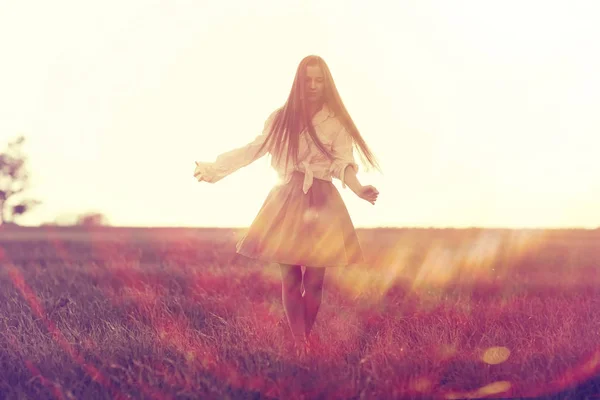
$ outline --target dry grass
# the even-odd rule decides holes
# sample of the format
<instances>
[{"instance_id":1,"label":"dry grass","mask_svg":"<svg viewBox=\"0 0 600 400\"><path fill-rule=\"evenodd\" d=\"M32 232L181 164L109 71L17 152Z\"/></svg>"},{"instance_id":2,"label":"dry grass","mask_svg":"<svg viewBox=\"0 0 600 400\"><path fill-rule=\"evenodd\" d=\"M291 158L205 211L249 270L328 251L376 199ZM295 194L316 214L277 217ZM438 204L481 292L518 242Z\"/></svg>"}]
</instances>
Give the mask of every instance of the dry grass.
<instances>
[{"instance_id":1,"label":"dry grass","mask_svg":"<svg viewBox=\"0 0 600 400\"><path fill-rule=\"evenodd\" d=\"M599 262L598 231L407 230L363 230L359 233L369 264L326 273L324 301L314 328L323 345L305 361L294 358L280 298L280 276L276 265L265 265L234 255L234 245L242 230L145 229L115 229L83 230L42 228L0 231L0 392L7 398L107 399L118 398L413 398L516 397L558 393L588 381L572 398L600 391L598 380L591 380L600 370Z\"/></svg>"}]
</instances>

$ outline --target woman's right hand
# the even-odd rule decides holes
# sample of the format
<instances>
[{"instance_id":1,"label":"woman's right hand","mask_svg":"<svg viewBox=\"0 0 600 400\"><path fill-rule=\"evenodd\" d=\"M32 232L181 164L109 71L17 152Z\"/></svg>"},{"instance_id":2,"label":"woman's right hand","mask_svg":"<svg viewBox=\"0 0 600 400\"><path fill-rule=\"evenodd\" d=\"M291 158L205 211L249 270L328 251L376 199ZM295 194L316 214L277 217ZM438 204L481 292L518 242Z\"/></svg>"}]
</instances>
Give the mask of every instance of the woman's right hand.
<instances>
[{"instance_id":1,"label":"woman's right hand","mask_svg":"<svg viewBox=\"0 0 600 400\"><path fill-rule=\"evenodd\" d=\"M212 165L211 163L199 162L196 161L196 167L194 171L194 176L198 181L199 182L205 181L206 182L211 182L211 169Z\"/></svg>"},{"instance_id":2,"label":"woman's right hand","mask_svg":"<svg viewBox=\"0 0 600 400\"><path fill-rule=\"evenodd\" d=\"M379 193L377 189L373 186L369 185L366 185L361 187L361 188L357 193L358 196L374 205Z\"/></svg>"}]
</instances>

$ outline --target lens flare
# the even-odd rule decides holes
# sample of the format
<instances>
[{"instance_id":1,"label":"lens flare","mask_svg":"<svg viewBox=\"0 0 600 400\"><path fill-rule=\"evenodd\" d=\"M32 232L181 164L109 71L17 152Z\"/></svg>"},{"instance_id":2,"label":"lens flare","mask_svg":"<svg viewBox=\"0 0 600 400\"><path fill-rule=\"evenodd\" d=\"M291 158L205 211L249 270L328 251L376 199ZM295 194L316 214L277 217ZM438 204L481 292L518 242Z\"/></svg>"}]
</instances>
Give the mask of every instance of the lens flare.
<instances>
[{"instance_id":1,"label":"lens flare","mask_svg":"<svg viewBox=\"0 0 600 400\"><path fill-rule=\"evenodd\" d=\"M510 354L510 350L505 347L490 347L483 353L482 359L485 363L493 365L503 363L509 358Z\"/></svg>"}]
</instances>

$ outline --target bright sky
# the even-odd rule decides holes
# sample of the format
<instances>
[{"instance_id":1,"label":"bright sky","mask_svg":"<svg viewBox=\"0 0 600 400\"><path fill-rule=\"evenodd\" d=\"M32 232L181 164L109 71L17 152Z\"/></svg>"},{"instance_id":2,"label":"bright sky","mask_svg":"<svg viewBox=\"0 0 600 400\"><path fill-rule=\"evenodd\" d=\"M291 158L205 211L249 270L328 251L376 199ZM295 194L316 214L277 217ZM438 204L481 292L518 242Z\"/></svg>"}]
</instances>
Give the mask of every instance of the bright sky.
<instances>
[{"instance_id":1,"label":"bright sky","mask_svg":"<svg viewBox=\"0 0 600 400\"><path fill-rule=\"evenodd\" d=\"M327 61L342 98L363 136L380 160L385 174L359 172L361 183L375 185L381 193L374 207L336 182L356 226L600 227L600 168L597 162L600 145L600 58L597 40L600 36L600 3L596 1L430 1L283 1L279 0L197 1L106 0L99 2L71 0L39 1L0 1L0 148L19 134L26 134L33 195L44 203L19 221L27 226L51 221L62 215L96 211L104 213L113 225L144 226L249 226L277 178L266 157L215 184L197 183L193 177L194 161L213 161L219 153L244 145L261 132L265 118L287 99L298 62L307 54L318 54Z\"/></svg>"}]
</instances>

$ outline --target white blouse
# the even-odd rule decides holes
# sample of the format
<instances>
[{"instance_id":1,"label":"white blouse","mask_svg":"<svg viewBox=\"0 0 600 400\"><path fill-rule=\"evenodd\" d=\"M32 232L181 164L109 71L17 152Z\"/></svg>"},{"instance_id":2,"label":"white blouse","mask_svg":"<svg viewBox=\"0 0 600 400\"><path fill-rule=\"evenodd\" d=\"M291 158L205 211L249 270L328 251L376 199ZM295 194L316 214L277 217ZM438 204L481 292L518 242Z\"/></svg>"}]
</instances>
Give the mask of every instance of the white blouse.
<instances>
[{"instance_id":1,"label":"white blouse","mask_svg":"<svg viewBox=\"0 0 600 400\"><path fill-rule=\"evenodd\" d=\"M285 184L289 182L294 171L304 172L303 192L306 194L312 185L314 178L331 181L333 176L340 180L345 189L344 173L347 166L352 165L358 173L358 165L355 160L352 147L353 139L331 109L325 104L321 110L316 113L312 120L317 136L334 157L332 161L319 151L306 130L301 132L299 142L298 163L296 167L291 159L286 170L285 165L285 156L278 164L273 156L271 165L277 172L281 181ZM214 163L196 162L196 169L194 175L198 180L214 183L241 168L250 164L270 152L266 147L257 155L256 152L266 139L277 112L277 110L266 120L262 134L246 145L219 155Z\"/></svg>"}]
</instances>

